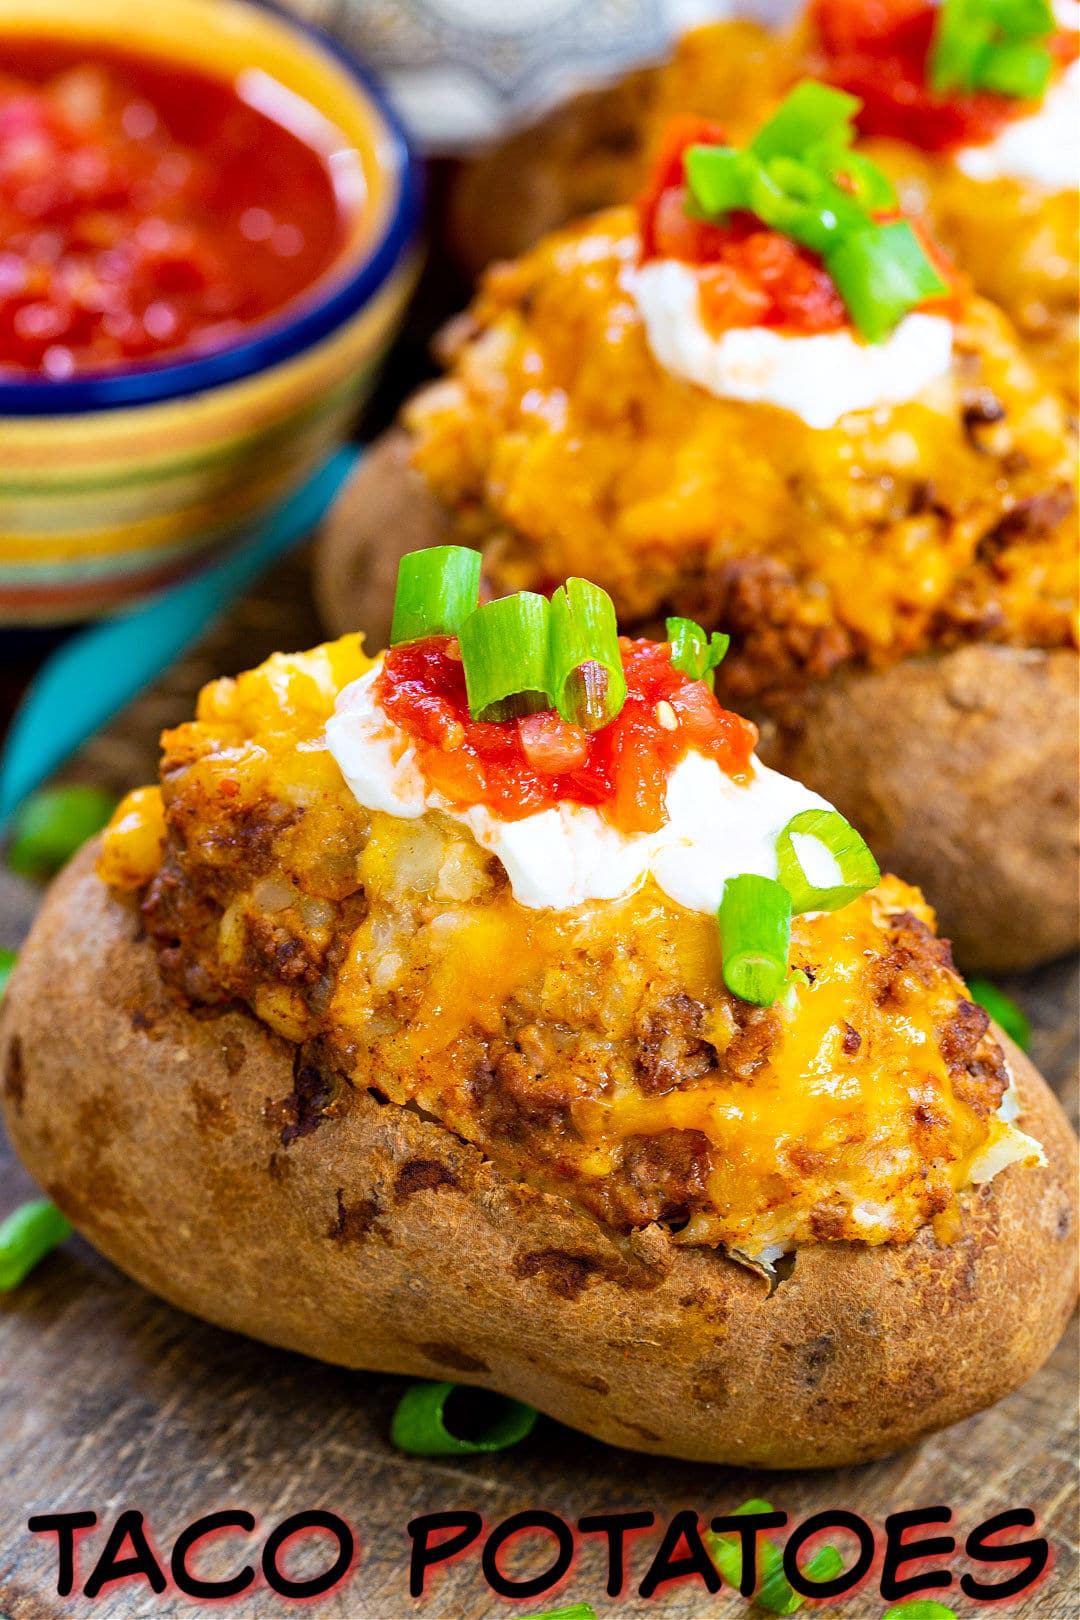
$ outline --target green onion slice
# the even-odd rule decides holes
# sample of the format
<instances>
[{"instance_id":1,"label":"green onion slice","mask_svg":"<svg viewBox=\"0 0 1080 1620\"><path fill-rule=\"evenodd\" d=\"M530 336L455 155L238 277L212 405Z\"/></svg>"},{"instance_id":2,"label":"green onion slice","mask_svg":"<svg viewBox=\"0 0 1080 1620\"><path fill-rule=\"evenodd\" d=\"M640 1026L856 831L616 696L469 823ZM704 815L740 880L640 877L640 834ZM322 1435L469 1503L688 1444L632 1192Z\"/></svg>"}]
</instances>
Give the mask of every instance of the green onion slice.
<instances>
[{"instance_id":1,"label":"green onion slice","mask_svg":"<svg viewBox=\"0 0 1080 1620\"><path fill-rule=\"evenodd\" d=\"M391 1441L398 1450L415 1456L458 1456L502 1451L517 1444L530 1434L539 1416L535 1409L518 1400L448 1382L428 1382L412 1385L400 1399L392 1420Z\"/></svg>"},{"instance_id":2,"label":"green onion slice","mask_svg":"<svg viewBox=\"0 0 1080 1620\"><path fill-rule=\"evenodd\" d=\"M907 312L932 297L943 295L948 289L923 250L908 221L897 221L847 236L828 252L825 265L860 334L872 343L884 339Z\"/></svg>"},{"instance_id":3,"label":"green onion slice","mask_svg":"<svg viewBox=\"0 0 1080 1620\"><path fill-rule=\"evenodd\" d=\"M718 216L747 207L746 169L742 153L729 147L700 145L690 147L684 157L684 171L692 200L704 216Z\"/></svg>"},{"instance_id":4,"label":"green onion slice","mask_svg":"<svg viewBox=\"0 0 1080 1620\"><path fill-rule=\"evenodd\" d=\"M697 622L685 618L671 617L666 620L666 636L671 645L671 661L673 666L696 681L704 681L712 691L715 686L715 670L724 659L730 644L730 636L715 630L709 636Z\"/></svg>"},{"instance_id":5,"label":"green onion slice","mask_svg":"<svg viewBox=\"0 0 1080 1620\"><path fill-rule=\"evenodd\" d=\"M759 1583L751 1600L753 1604L775 1614L788 1615L798 1611L806 1600L794 1591L783 1572L783 1551L768 1538L758 1538L758 1567ZM742 1548L738 1538L730 1535L719 1536L709 1530L704 1536L711 1555L723 1579L737 1591L742 1577ZM843 1559L835 1548L826 1545L818 1551L803 1568L803 1573L811 1580L824 1581L834 1578L843 1567ZM752 1499L733 1511L734 1516L773 1511L770 1503L760 1499Z\"/></svg>"},{"instance_id":6,"label":"green onion slice","mask_svg":"<svg viewBox=\"0 0 1080 1620\"><path fill-rule=\"evenodd\" d=\"M825 137L841 136L847 146L854 140L853 121L862 104L857 97L813 80L804 80L793 89L770 119L762 126L751 142L751 149L759 158L766 160L777 155L800 158L807 148Z\"/></svg>"},{"instance_id":7,"label":"green onion slice","mask_svg":"<svg viewBox=\"0 0 1080 1620\"><path fill-rule=\"evenodd\" d=\"M921 1598L904 1602L887 1610L883 1620L958 1620L954 1610L933 1599Z\"/></svg>"},{"instance_id":8,"label":"green onion slice","mask_svg":"<svg viewBox=\"0 0 1080 1620\"><path fill-rule=\"evenodd\" d=\"M982 89L1020 99L1041 99L1053 70L1053 58L1043 42L1055 31L1055 16L1048 0L945 0L937 17L929 62L929 77L932 88L939 93Z\"/></svg>"},{"instance_id":9,"label":"green onion slice","mask_svg":"<svg viewBox=\"0 0 1080 1620\"><path fill-rule=\"evenodd\" d=\"M60 869L82 844L101 830L109 821L117 801L114 795L100 788L84 784L73 784L44 790L30 797L16 815L6 861L11 870L36 879L47 879Z\"/></svg>"},{"instance_id":10,"label":"green onion slice","mask_svg":"<svg viewBox=\"0 0 1080 1620\"><path fill-rule=\"evenodd\" d=\"M1030 1048L1031 1027L1026 1015L1012 999L990 981L982 978L974 978L967 981L968 991L973 1000L983 1007L1019 1048L1026 1051Z\"/></svg>"},{"instance_id":11,"label":"green onion slice","mask_svg":"<svg viewBox=\"0 0 1080 1620\"><path fill-rule=\"evenodd\" d=\"M595 1611L590 1604L581 1603L554 1611L546 1611L541 1614L529 1618L529 1620L598 1620Z\"/></svg>"},{"instance_id":12,"label":"green onion slice","mask_svg":"<svg viewBox=\"0 0 1080 1620\"><path fill-rule=\"evenodd\" d=\"M997 94L1024 100L1042 100L1053 72L1054 59L1049 50L1033 42L1006 41L989 47L979 67L979 87Z\"/></svg>"},{"instance_id":13,"label":"green onion slice","mask_svg":"<svg viewBox=\"0 0 1080 1620\"><path fill-rule=\"evenodd\" d=\"M777 839L778 879L790 896L793 913L837 910L857 898L881 879L878 864L862 837L840 813L831 809L808 809L793 816ZM826 849L838 868L841 882L819 887L807 877L795 845L795 836L812 838Z\"/></svg>"},{"instance_id":14,"label":"green onion slice","mask_svg":"<svg viewBox=\"0 0 1080 1620\"><path fill-rule=\"evenodd\" d=\"M0 1223L0 1292L8 1292L17 1287L35 1266L72 1233L72 1226L52 1202L46 1199L38 1199L24 1203Z\"/></svg>"},{"instance_id":15,"label":"green onion slice","mask_svg":"<svg viewBox=\"0 0 1080 1620\"><path fill-rule=\"evenodd\" d=\"M1 1001L17 959L17 953L9 948L0 947L0 999Z\"/></svg>"},{"instance_id":16,"label":"green onion slice","mask_svg":"<svg viewBox=\"0 0 1080 1620\"><path fill-rule=\"evenodd\" d=\"M521 592L491 601L476 609L461 625L458 631L471 717L475 720L497 722L520 717L552 706L548 680L548 652L550 608L547 598L535 593Z\"/></svg>"},{"instance_id":17,"label":"green onion slice","mask_svg":"<svg viewBox=\"0 0 1080 1620\"><path fill-rule=\"evenodd\" d=\"M757 1006L772 1006L786 984L792 901L788 890L779 882L754 874L743 874L726 880L718 914L721 942L723 977L728 989L741 999Z\"/></svg>"},{"instance_id":18,"label":"green onion slice","mask_svg":"<svg viewBox=\"0 0 1080 1620\"><path fill-rule=\"evenodd\" d=\"M440 546L405 554L399 565L391 632L391 646L431 635L457 635L466 619L477 608L481 567L480 554L472 549L456 546Z\"/></svg>"},{"instance_id":19,"label":"green onion slice","mask_svg":"<svg viewBox=\"0 0 1080 1620\"><path fill-rule=\"evenodd\" d=\"M554 705L562 718L590 732L610 723L621 711L627 694L613 603L605 591L585 579L571 578L552 595L550 607L549 687Z\"/></svg>"}]
</instances>

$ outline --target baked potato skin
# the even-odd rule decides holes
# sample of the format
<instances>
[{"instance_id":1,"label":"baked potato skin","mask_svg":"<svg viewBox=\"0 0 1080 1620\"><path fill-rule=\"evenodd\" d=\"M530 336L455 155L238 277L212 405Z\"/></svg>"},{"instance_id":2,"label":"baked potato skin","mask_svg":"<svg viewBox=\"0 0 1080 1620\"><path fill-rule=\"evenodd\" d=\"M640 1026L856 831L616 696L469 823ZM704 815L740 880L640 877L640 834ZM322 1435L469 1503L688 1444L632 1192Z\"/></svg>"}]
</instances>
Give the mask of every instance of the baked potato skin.
<instances>
[{"instance_id":1,"label":"baked potato skin","mask_svg":"<svg viewBox=\"0 0 1080 1620\"><path fill-rule=\"evenodd\" d=\"M94 876L92 845L62 875L48 897L10 983L0 1016L4 1111L24 1164L92 1242L139 1282L217 1325L349 1367L459 1379L515 1395L594 1437L619 1446L706 1462L780 1468L852 1463L890 1452L990 1404L1030 1376L1055 1346L1075 1299L1075 1140L1048 1088L1024 1057L1006 1042L1023 1104L1020 1124L1045 1144L1047 1169L1010 1168L965 1198L956 1241L940 1247L927 1227L905 1247L832 1245L803 1248L778 1288L713 1251L679 1249L656 1227L621 1242L566 1202L503 1178L473 1149L432 1121L300 1067L297 1050L244 1013L196 1019L168 999L134 909L115 899Z\"/></svg>"},{"instance_id":2,"label":"baked potato skin","mask_svg":"<svg viewBox=\"0 0 1080 1620\"><path fill-rule=\"evenodd\" d=\"M1080 660L1072 649L1041 650L975 644L932 656L909 659L882 672L847 671L794 700L764 722L759 752L764 761L828 797L865 835L884 869L905 873L934 903L940 928L963 967L989 972L1013 971L1073 950L1080 938L1080 835L1076 751L1080 725Z\"/></svg>"},{"instance_id":3,"label":"baked potato skin","mask_svg":"<svg viewBox=\"0 0 1080 1620\"><path fill-rule=\"evenodd\" d=\"M1021 969L1075 949L1080 937L1076 741L1080 731L1080 657L1069 647L1048 651L976 643L942 653L907 659L884 671L840 670L829 682L793 697L772 713L759 712L761 759L822 793L862 830L884 869L900 872L925 891L962 968L991 972ZM457 539L448 514L410 464L410 435L398 426L371 449L325 525L316 558L317 595L327 628L340 635L367 624L371 649L388 643L397 563L407 550Z\"/></svg>"}]
</instances>

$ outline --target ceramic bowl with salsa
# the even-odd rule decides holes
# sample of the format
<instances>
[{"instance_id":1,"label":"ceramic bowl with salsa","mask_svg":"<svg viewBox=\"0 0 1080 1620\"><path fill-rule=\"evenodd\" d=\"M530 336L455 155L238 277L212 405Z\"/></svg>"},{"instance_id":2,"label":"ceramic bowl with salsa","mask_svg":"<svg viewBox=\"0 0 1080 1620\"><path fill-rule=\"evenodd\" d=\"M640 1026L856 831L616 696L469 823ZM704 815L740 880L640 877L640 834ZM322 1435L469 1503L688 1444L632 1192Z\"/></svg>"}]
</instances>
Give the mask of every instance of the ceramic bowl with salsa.
<instances>
[{"instance_id":1,"label":"ceramic bowl with salsa","mask_svg":"<svg viewBox=\"0 0 1080 1620\"><path fill-rule=\"evenodd\" d=\"M0 625L78 621L170 581L285 497L343 437L392 334L414 275L419 179L401 128L363 71L324 36L271 7L242 0L94 0L0 0Z\"/></svg>"}]
</instances>

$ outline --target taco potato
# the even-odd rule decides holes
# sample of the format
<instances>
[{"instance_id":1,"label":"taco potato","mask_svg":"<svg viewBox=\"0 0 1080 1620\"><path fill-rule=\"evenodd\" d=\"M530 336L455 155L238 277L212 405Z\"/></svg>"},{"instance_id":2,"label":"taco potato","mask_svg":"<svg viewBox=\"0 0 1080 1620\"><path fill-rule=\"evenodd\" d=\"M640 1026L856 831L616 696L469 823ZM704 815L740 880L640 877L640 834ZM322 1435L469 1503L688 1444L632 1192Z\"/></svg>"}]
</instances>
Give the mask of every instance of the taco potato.
<instances>
[{"instance_id":1,"label":"taco potato","mask_svg":"<svg viewBox=\"0 0 1080 1620\"><path fill-rule=\"evenodd\" d=\"M1066 27L1053 43L1059 58L1049 89L1056 113L1040 138L1016 139L1015 126L1039 110L1029 101L981 92L934 92L927 85L927 59L936 10L919 0L894 0L872 7L863 0L814 0L791 31L780 33L742 19L694 28L680 40L669 63L636 71L614 85L579 95L529 129L517 132L464 167L451 202L453 238L462 261L476 273L495 260L519 256L549 232L598 209L636 196L671 116L689 114L718 120L733 141L745 140L796 81L809 76L826 78L863 99L863 150L895 178L908 208L923 215L981 292L1006 311L1054 384L1075 402L1077 389L1078 202L1074 42Z\"/></svg>"},{"instance_id":2,"label":"taco potato","mask_svg":"<svg viewBox=\"0 0 1080 1620\"><path fill-rule=\"evenodd\" d=\"M848 885L840 898L806 875L785 877L793 915L776 991L745 1000L724 871L786 870L765 831L795 815L840 822L811 793L754 763L753 728L726 711L667 645L620 643L628 690L620 712L586 731L550 711L474 723L461 695L463 647L444 635L403 644L372 664L354 636L205 689L195 721L165 735L161 785L128 796L103 839L58 880L23 951L0 1012L5 1118L23 1162L80 1229L126 1272L175 1303L225 1327L347 1366L453 1378L509 1393L612 1444L706 1461L780 1467L841 1464L883 1454L989 1404L1025 1379L1054 1347L1075 1297L1074 1140L1044 1082L969 998L918 890L876 873L850 828L825 845ZM721 929L700 895L722 883ZM613 861L646 864L624 891Z\"/></svg>"},{"instance_id":3,"label":"taco potato","mask_svg":"<svg viewBox=\"0 0 1080 1620\"><path fill-rule=\"evenodd\" d=\"M724 693L762 723L764 757L803 778L866 830L881 859L924 887L963 965L997 970L1031 965L1077 946L1077 715L1075 438L1064 401L1046 387L999 310L960 287L954 297L951 353L940 374L908 398L813 420L832 386L826 355L804 380L808 419L763 397L723 397L666 362L635 294L643 229L630 209L614 209L568 229L485 277L476 303L445 337L446 376L414 396L394 437L372 453L328 526L319 561L320 597L332 629L348 628L378 596L365 572L388 547L452 538L481 549L490 590L544 589L584 572L611 592L623 626L653 628L668 615L688 615L733 636L719 679ZM675 359L705 366L721 346L683 325ZM691 271L675 257L643 266L678 272L680 298ZM773 328L726 331L779 342ZM936 343L942 316L927 316Z\"/></svg>"}]
</instances>

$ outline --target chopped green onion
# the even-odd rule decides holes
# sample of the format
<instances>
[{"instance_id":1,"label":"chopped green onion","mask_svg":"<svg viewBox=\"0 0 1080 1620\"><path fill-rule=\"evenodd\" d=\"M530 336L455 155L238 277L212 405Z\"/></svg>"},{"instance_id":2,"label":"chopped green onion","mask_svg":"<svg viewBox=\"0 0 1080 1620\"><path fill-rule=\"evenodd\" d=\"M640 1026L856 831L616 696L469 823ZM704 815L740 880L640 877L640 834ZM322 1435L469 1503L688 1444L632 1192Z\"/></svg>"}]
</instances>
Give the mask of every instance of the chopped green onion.
<instances>
[{"instance_id":1,"label":"chopped green onion","mask_svg":"<svg viewBox=\"0 0 1080 1620\"><path fill-rule=\"evenodd\" d=\"M771 1543L762 1542L762 1579L753 1599L755 1604L777 1615L790 1615L802 1608L806 1599L794 1591L784 1573L782 1552ZM842 1556L835 1547L826 1546L819 1549L802 1569L803 1575L810 1581L824 1582L834 1579L844 1567Z\"/></svg>"},{"instance_id":2,"label":"chopped green onion","mask_svg":"<svg viewBox=\"0 0 1080 1620\"><path fill-rule=\"evenodd\" d=\"M601 588L581 578L571 578L551 596L549 687L554 704L562 718L591 732L610 723L621 710L627 694L614 608L610 598Z\"/></svg>"},{"instance_id":3,"label":"chopped green onion","mask_svg":"<svg viewBox=\"0 0 1080 1620\"><path fill-rule=\"evenodd\" d=\"M982 978L974 978L967 981L967 989L973 1000L983 1007L1019 1048L1026 1051L1030 1048L1031 1026L1025 1014L1013 1000L990 981Z\"/></svg>"},{"instance_id":4,"label":"chopped green onion","mask_svg":"<svg viewBox=\"0 0 1080 1620\"><path fill-rule=\"evenodd\" d=\"M597 1620L595 1610L588 1604L582 1603L554 1611L546 1611L539 1615L528 1617L528 1620Z\"/></svg>"},{"instance_id":5,"label":"chopped green onion","mask_svg":"<svg viewBox=\"0 0 1080 1620\"><path fill-rule=\"evenodd\" d=\"M787 889L774 880L754 874L743 874L726 880L718 915L721 940L723 976L728 989L742 1000L758 1006L771 1006L783 989L786 979L792 905Z\"/></svg>"},{"instance_id":6,"label":"chopped green onion","mask_svg":"<svg viewBox=\"0 0 1080 1620\"><path fill-rule=\"evenodd\" d=\"M399 565L391 632L391 645L433 635L457 635L465 619L477 608L481 567L480 554L472 549L456 546L440 546L405 554Z\"/></svg>"},{"instance_id":7,"label":"chopped green onion","mask_svg":"<svg viewBox=\"0 0 1080 1620\"><path fill-rule=\"evenodd\" d=\"M476 609L462 624L458 631L471 717L475 720L497 722L523 716L552 706L548 680L549 602L537 593L520 592L491 601Z\"/></svg>"},{"instance_id":8,"label":"chopped green onion","mask_svg":"<svg viewBox=\"0 0 1080 1620\"><path fill-rule=\"evenodd\" d=\"M958 1620L954 1610L933 1599L921 1598L904 1602L887 1610L882 1620Z\"/></svg>"},{"instance_id":9,"label":"chopped green onion","mask_svg":"<svg viewBox=\"0 0 1080 1620\"><path fill-rule=\"evenodd\" d=\"M24 1203L0 1223L0 1292L8 1292L17 1287L37 1264L72 1233L72 1226L52 1202L45 1198Z\"/></svg>"},{"instance_id":10,"label":"chopped green onion","mask_svg":"<svg viewBox=\"0 0 1080 1620\"><path fill-rule=\"evenodd\" d=\"M806 1600L794 1591L783 1572L783 1552L775 1543L764 1537L758 1540L758 1571L759 1583L751 1600L754 1605L776 1614L787 1615L797 1612ZM742 1576L742 1549L740 1539L731 1535L719 1536L710 1531L704 1535L708 1549L723 1579L734 1589L739 1589ZM843 1567L843 1560L835 1548L828 1546L819 1549L802 1571L811 1580L824 1581L834 1578ZM733 1516L772 1512L771 1504L761 1499L752 1499L734 1510Z\"/></svg>"},{"instance_id":11,"label":"chopped green onion","mask_svg":"<svg viewBox=\"0 0 1080 1620\"><path fill-rule=\"evenodd\" d=\"M929 62L929 81L936 92L983 90L1020 99L1040 99L1053 71L1053 58L1043 42L1055 31L1055 15L1047 0L945 0L937 17Z\"/></svg>"},{"instance_id":12,"label":"chopped green onion","mask_svg":"<svg viewBox=\"0 0 1080 1620\"><path fill-rule=\"evenodd\" d=\"M852 150L846 150L834 157L829 171L835 180L847 180L853 189L850 194L858 205L871 214L895 210L898 201L895 187L880 167L863 154ZM807 153L807 162L812 165L814 161L814 153Z\"/></svg>"},{"instance_id":13,"label":"chopped green onion","mask_svg":"<svg viewBox=\"0 0 1080 1620\"><path fill-rule=\"evenodd\" d=\"M666 636L671 645L671 661L673 666L696 681L704 681L712 691L715 686L715 670L724 659L730 644L730 636L715 630L709 636L696 621L684 618L672 617L666 620Z\"/></svg>"},{"instance_id":14,"label":"chopped green onion","mask_svg":"<svg viewBox=\"0 0 1080 1620\"><path fill-rule=\"evenodd\" d=\"M979 87L991 92L1024 100L1040 100L1044 95L1054 68L1054 59L1049 50L1037 44L1023 41L1006 41L989 47L979 67Z\"/></svg>"},{"instance_id":15,"label":"chopped green onion","mask_svg":"<svg viewBox=\"0 0 1080 1620\"><path fill-rule=\"evenodd\" d=\"M515 1445L530 1435L539 1415L535 1409L517 1400L447 1382L416 1383L402 1396L392 1419L391 1441L398 1450L416 1456L447 1456L497 1452ZM452 1397L457 1410L446 1411ZM478 1414L483 1420L479 1427L474 1420Z\"/></svg>"},{"instance_id":16,"label":"chopped green onion","mask_svg":"<svg viewBox=\"0 0 1080 1620\"><path fill-rule=\"evenodd\" d=\"M692 199L705 216L718 216L747 207L746 169L742 153L727 146L690 146L684 157L684 171Z\"/></svg>"},{"instance_id":17,"label":"chopped green onion","mask_svg":"<svg viewBox=\"0 0 1080 1620\"><path fill-rule=\"evenodd\" d=\"M107 824L117 801L115 796L98 787L82 784L76 784L43 790L27 800L15 817L6 863L15 872L38 879L49 878L62 867L78 848Z\"/></svg>"},{"instance_id":18,"label":"chopped green onion","mask_svg":"<svg viewBox=\"0 0 1080 1620\"><path fill-rule=\"evenodd\" d=\"M950 13L947 0L939 12L935 33L935 39L928 64L930 85L937 94L945 94L958 89L973 89L977 85L980 65L993 40L994 30L989 21L958 20L956 8Z\"/></svg>"},{"instance_id":19,"label":"chopped green onion","mask_svg":"<svg viewBox=\"0 0 1080 1620\"><path fill-rule=\"evenodd\" d=\"M846 145L853 140L853 121L862 104L858 98L816 81L804 80L793 89L770 119L762 126L751 142L751 150L763 161L778 155L799 158L809 146L827 136L841 132Z\"/></svg>"},{"instance_id":20,"label":"chopped green onion","mask_svg":"<svg viewBox=\"0 0 1080 1620\"><path fill-rule=\"evenodd\" d=\"M826 267L860 334L873 343L884 339L906 313L929 298L944 294L948 289L932 265L907 221L899 221L850 235L838 243L827 255Z\"/></svg>"},{"instance_id":21,"label":"chopped green onion","mask_svg":"<svg viewBox=\"0 0 1080 1620\"><path fill-rule=\"evenodd\" d=\"M0 999L1 1001L17 959L17 953L9 948L0 946Z\"/></svg>"},{"instance_id":22,"label":"chopped green onion","mask_svg":"<svg viewBox=\"0 0 1080 1620\"><path fill-rule=\"evenodd\" d=\"M793 816L777 838L778 878L791 897L792 910L796 914L811 911L834 911L851 902L879 882L881 869L862 837L840 813L831 809L809 809ZM814 885L806 875L795 846L795 836L812 838L828 851L840 873L841 883L824 886Z\"/></svg>"}]
</instances>

